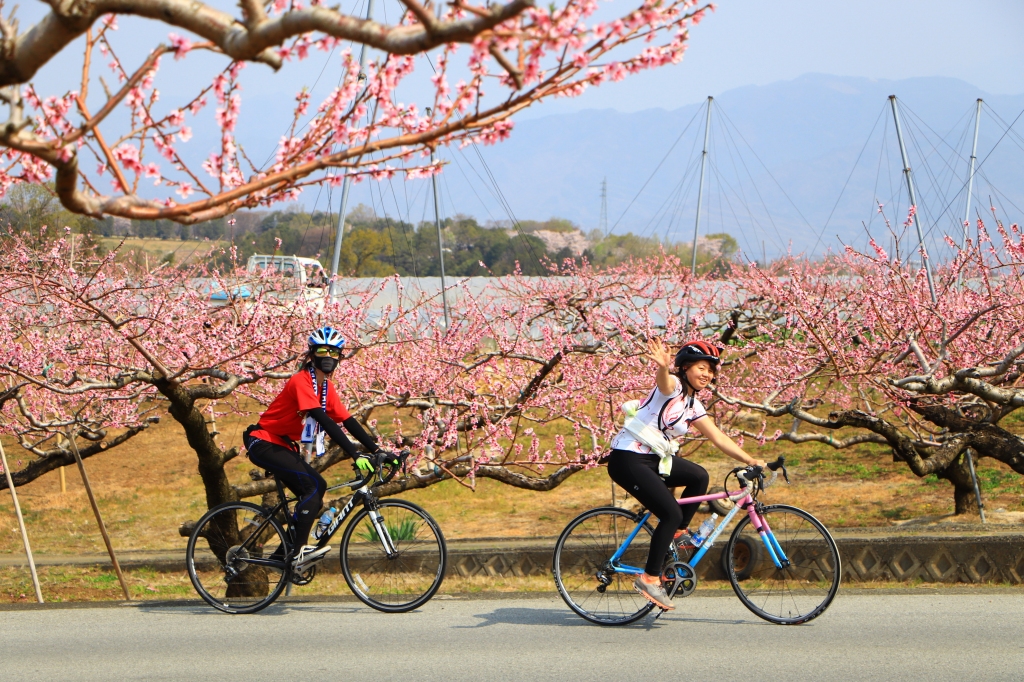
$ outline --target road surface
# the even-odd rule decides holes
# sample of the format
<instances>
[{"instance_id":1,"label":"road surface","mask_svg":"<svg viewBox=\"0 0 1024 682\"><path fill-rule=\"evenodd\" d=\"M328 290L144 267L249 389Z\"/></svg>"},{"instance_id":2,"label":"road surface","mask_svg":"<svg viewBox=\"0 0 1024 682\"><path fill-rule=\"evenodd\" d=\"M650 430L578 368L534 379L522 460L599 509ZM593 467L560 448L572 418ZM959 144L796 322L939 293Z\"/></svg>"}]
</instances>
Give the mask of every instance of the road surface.
<instances>
[{"instance_id":1,"label":"road surface","mask_svg":"<svg viewBox=\"0 0 1024 682\"><path fill-rule=\"evenodd\" d=\"M280 603L255 616L228 616L196 604L4 609L0 614L0 679L13 680L238 680L407 680L411 681L500 680L763 680L1024 680L1024 591L994 590L916 594L842 590L826 614L806 626L786 627L768 624L751 615L734 597L696 595L677 602L678 610L658 620L618 629L589 625L571 613L557 597L437 598L415 613L382 615L354 602L325 601Z\"/></svg>"}]
</instances>

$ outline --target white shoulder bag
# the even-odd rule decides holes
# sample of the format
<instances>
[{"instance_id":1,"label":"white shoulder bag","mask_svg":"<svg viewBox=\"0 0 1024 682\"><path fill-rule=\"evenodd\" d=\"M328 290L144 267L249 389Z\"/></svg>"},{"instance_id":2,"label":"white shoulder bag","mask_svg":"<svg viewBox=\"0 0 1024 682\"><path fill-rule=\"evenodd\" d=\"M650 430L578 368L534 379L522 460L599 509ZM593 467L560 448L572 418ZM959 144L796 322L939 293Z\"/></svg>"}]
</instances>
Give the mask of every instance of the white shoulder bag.
<instances>
[{"instance_id":1,"label":"white shoulder bag","mask_svg":"<svg viewBox=\"0 0 1024 682\"><path fill-rule=\"evenodd\" d=\"M665 477L670 476L672 465L672 456L678 452L679 446L677 442L666 437L662 431L644 422L636 417L639 406L639 400L633 400L622 404L621 409L626 417L624 428L635 438L643 444L649 447L660 459L658 469L660 476Z\"/></svg>"}]
</instances>

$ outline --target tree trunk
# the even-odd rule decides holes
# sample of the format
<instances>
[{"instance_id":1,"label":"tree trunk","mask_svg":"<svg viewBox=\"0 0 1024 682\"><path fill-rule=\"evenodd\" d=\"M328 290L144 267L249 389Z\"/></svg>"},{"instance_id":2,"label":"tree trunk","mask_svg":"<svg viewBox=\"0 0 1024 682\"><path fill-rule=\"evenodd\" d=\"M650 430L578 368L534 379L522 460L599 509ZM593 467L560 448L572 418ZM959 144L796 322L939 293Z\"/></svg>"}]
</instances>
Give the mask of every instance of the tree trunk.
<instances>
[{"instance_id":1,"label":"tree trunk","mask_svg":"<svg viewBox=\"0 0 1024 682\"><path fill-rule=\"evenodd\" d=\"M954 484L955 515L967 514L978 515L979 509L976 496L972 485L964 487Z\"/></svg>"},{"instance_id":2,"label":"tree trunk","mask_svg":"<svg viewBox=\"0 0 1024 682\"><path fill-rule=\"evenodd\" d=\"M955 515L968 514L978 515L979 511L970 470L968 465L965 451L958 456L939 476L950 481L953 486L955 509Z\"/></svg>"},{"instance_id":3,"label":"tree trunk","mask_svg":"<svg viewBox=\"0 0 1024 682\"><path fill-rule=\"evenodd\" d=\"M236 454L234 447L226 453L217 445L210 433L203 412L197 408L195 399L185 387L167 382L159 382L156 387L170 402L169 413L184 429L188 443L196 453L198 460L198 471L204 485L208 510L224 502L237 501L238 497L224 470L224 464Z\"/></svg>"}]
</instances>

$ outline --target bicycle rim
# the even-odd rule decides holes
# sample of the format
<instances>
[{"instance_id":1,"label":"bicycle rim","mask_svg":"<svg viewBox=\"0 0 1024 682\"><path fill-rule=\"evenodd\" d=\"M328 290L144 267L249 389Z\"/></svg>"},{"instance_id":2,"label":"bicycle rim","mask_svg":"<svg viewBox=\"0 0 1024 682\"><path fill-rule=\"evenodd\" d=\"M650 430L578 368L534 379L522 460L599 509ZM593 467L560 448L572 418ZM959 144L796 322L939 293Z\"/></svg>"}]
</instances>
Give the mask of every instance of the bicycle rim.
<instances>
[{"instance_id":1,"label":"bicycle rim","mask_svg":"<svg viewBox=\"0 0 1024 682\"><path fill-rule=\"evenodd\" d=\"M777 568L757 531L746 517L737 525L726 548L725 568L735 592L743 604L759 617L777 624L798 624L808 622L825 611L836 595L841 579L841 560L834 541L824 526L807 512L785 505L774 505L763 508L763 516L790 563L789 567ZM759 549L753 553L743 548L744 544Z\"/></svg>"},{"instance_id":2,"label":"bicycle rim","mask_svg":"<svg viewBox=\"0 0 1024 682\"><path fill-rule=\"evenodd\" d=\"M236 614L253 613L266 607L278 597L287 584L287 573L284 562L288 549L283 530L276 520L270 519L256 538L251 535L265 519L266 510L254 504L240 502L219 505L205 515L197 524L187 544L186 563L190 579L198 594L211 606L227 613ZM248 558L267 559L281 558L281 567L254 565L247 562Z\"/></svg>"},{"instance_id":3,"label":"bicycle rim","mask_svg":"<svg viewBox=\"0 0 1024 682\"><path fill-rule=\"evenodd\" d=\"M569 523L557 541L553 557L553 574L558 591L568 606L581 617L593 623L605 625L625 625L640 619L652 610L653 605L633 588L634 575L615 572L610 569L609 561L622 542L636 526L640 517L623 509L609 507L595 509L585 512ZM652 531L646 522L620 560L622 564L641 567L646 563Z\"/></svg>"},{"instance_id":4,"label":"bicycle rim","mask_svg":"<svg viewBox=\"0 0 1024 682\"><path fill-rule=\"evenodd\" d=\"M401 500L385 500L379 502L378 511L395 548L394 554L389 557L366 509L360 510L346 528L342 539L340 560L343 574L350 589L365 604L380 611L396 613L412 610L427 602L436 592L443 581L447 560L446 544L441 530L429 514L417 505Z\"/></svg>"}]
</instances>

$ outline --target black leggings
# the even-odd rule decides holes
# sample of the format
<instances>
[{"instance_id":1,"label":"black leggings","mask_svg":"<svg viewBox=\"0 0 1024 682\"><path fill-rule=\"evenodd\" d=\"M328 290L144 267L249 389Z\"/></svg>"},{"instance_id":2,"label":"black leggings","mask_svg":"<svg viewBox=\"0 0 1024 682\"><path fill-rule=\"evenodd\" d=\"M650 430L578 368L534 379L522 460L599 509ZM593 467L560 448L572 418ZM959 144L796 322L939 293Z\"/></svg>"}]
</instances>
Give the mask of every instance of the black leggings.
<instances>
[{"instance_id":1,"label":"black leggings","mask_svg":"<svg viewBox=\"0 0 1024 682\"><path fill-rule=\"evenodd\" d=\"M318 517L327 485L322 476L308 464L302 460L298 453L283 446L256 438L249 437L246 441L249 459L256 465L269 471L287 488L299 497L299 501L294 509L293 524L297 546L306 544L311 530Z\"/></svg>"},{"instance_id":2,"label":"black leggings","mask_svg":"<svg viewBox=\"0 0 1024 682\"><path fill-rule=\"evenodd\" d=\"M659 456L615 449L611 452L608 462L608 471L612 480L634 497L660 520L653 534L645 571L650 575L660 575L671 542L677 529L686 528L699 507L699 502L680 506L673 495L671 488L684 486L683 497L691 497L706 494L709 482L708 473L702 466L678 457L673 457L671 473L667 479L660 476L658 472Z\"/></svg>"}]
</instances>

